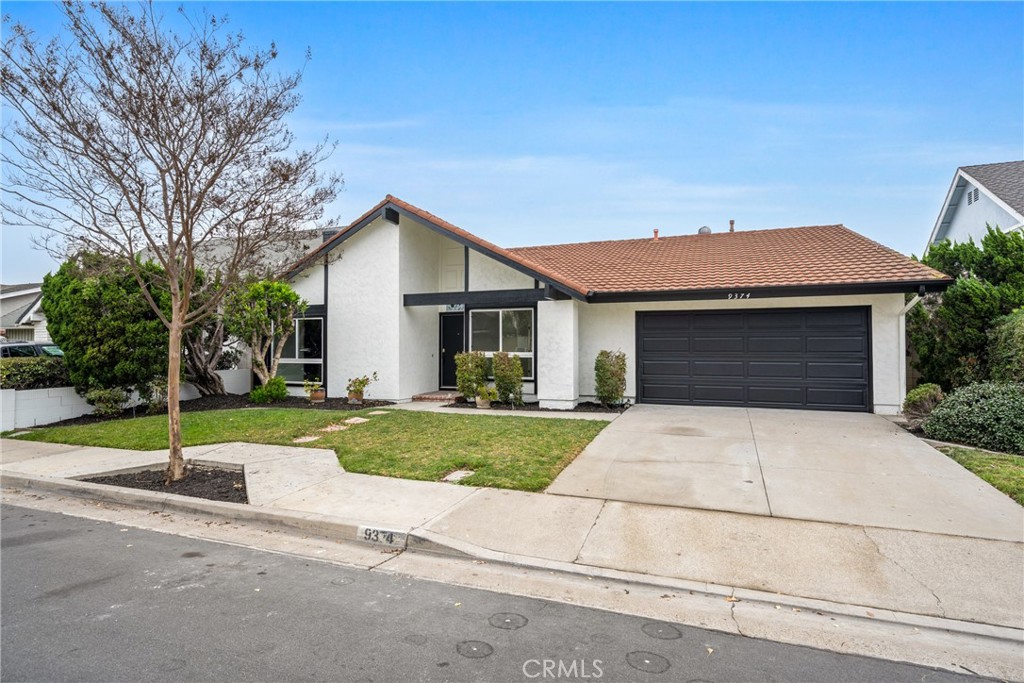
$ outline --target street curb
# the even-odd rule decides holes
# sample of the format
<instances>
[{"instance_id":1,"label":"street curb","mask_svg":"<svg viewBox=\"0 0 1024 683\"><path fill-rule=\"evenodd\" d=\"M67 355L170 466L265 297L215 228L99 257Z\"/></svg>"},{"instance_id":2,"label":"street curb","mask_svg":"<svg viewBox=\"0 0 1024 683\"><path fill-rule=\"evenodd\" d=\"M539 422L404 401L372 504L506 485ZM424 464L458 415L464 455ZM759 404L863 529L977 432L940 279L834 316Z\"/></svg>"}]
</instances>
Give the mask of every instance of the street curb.
<instances>
[{"instance_id":1,"label":"street curb","mask_svg":"<svg viewBox=\"0 0 1024 683\"><path fill-rule=\"evenodd\" d=\"M209 516L228 521L256 523L270 527L285 529L331 540L355 541L385 547L405 548L407 534L411 529L372 527L360 522L327 515L258 507L244 504L215 501L162 492L138 490L61 478L5 472L0 475L0 487L45 491L72 497L95 500L162 512L168 511ZM366 530L391 533L395 539L394 543L371 542L364 539Z\"/></svg>"},{"instance_id":2,"label":"street curb","mask_svg":"<svg viewBox=\"0 0 1024 683\"><path fill-rule=\"evenodd\" d=\"M365 522L315 513L306 513L234 503L219 502L167 493L138 490L61 478L17 473L1 473L0 488L32 490L162 512L171 511L239 523L252 523L334 541L351 541L379 548L405 549L466 560L472 560L524 569L640 585L659 590L669 590L739 603L752 610L780 610L839 618L866 630L887 628L917 639L930 633L940 640L967 639L999 659L998 653L1018 654L1024 643L1024 629L894 611L888 609L840 603L606 568L495 551L421 528L401 528L374 526ZM894 632L888 637L899 638Z\"/></svg>"}]
</instances>

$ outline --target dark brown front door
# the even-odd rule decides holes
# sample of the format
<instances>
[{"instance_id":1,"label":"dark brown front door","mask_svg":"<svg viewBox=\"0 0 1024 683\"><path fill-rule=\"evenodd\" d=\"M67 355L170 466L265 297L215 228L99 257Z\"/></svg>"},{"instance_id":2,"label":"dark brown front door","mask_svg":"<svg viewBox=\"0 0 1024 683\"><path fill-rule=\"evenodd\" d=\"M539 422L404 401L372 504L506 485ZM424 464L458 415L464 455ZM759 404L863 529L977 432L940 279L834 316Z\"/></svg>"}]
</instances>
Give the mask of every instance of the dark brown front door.
<instances>
[{"instance_id":1,"label":"dark brown front door","mask_svg":"<svg viewBox=\"0 0 1024 683\"><path fill-rule=\"evenodd\" d=\"M441 326L441 351L440 388L453 388L457 387L455 355L464 350L464 313L440 313Z\"/></svg>"}]
</instances>

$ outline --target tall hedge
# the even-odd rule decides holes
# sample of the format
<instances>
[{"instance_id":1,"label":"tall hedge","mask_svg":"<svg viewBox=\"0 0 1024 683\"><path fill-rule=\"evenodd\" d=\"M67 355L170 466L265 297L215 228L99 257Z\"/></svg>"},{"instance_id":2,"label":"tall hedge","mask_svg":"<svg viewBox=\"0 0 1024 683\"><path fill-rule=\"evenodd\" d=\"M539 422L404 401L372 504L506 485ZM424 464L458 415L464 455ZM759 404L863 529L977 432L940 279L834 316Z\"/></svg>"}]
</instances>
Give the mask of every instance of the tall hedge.
<instances>
[{"instance_id":1,"label":"tall hedge","mask_svg":"<svg viewBox=\"0 0 1024 683\"><path fill-rule=\"evenodd\" d=\"M922 373L924 382L936 383L947 389L963 386L987 378L991 367L989 333L1001 317L1024 305L1024 235L1020 232L1004 232L990 227L980 244L943 242L932 246L924 258L924 263L957 279L944 293L927 295L923 304L908 314L908 333L918 359L917 366Z\"/></svg>"},{"instance_id":2,"label":"tall hedge","mask_svg":"<svg viewBox=\"0 0 1024 683\"><path fill-rule=\"evenodd\" d=\"M992 380L1004 382L1017 382L1024 383L1024 307L997 320L995 325L989 333L990 340L989 351L989 375Z\"/></svg>"},{"instance_id":3,"label":"tall hedge","mask_svg":"<svg viewBox=\"0 0 1024 683\"><path fill-rule=\"evenodd\" d=\"M57 273L45 276L42 288L42 307L48 321L47 328L54 342L62 348L70 380L78 392L84 395L90 390L119 388L129 392L134 389L144 390L152 380L167 376L167 330L150 307L135 279L124 265L94 254L83 254L62 264ZM151 295L169 308L166 294L151 287ZM155 272L158 267L150 262L143 267L143 273Z\"/></svg>"}]
</instances>

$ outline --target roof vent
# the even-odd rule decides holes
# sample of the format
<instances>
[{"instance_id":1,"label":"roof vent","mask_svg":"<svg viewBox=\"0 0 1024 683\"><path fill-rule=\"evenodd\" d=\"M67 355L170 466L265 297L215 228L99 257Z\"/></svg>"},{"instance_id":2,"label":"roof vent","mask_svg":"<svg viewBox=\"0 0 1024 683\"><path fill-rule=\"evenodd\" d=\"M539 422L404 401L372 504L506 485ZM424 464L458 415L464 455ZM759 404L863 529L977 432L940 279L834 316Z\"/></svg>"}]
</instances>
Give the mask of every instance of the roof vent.
<instances>
[{"instance_id":1,"label":"roof vent","mask_svg":"<svg viewBox=\"0 0 1024 683\"><path fill-rule=\"evenodd\" d=\"M655 228L653 230L653 240L658 242L659 238L659 229Z\"/></svg>"},{"instance_id":2,"label":"roof vent","mask_svg":"<svg viewBox=\"0 0 1024 683\"><path fill-rule=\"evenodd\" d=\"M730 233L735 232L735 220L731 219L729 221L729 231Z\"/></svg>"},{"instance_id":3,"label":"roof vent","mask_svg":"<svg viewBox=\"0 0 1024 683\"><path fill-rule=\"evenodd\" d=\"M711 234L712 230L710 227L705 225L705 226L700 227L698 231L698 234Z\"/></svg>"}]
</instances>

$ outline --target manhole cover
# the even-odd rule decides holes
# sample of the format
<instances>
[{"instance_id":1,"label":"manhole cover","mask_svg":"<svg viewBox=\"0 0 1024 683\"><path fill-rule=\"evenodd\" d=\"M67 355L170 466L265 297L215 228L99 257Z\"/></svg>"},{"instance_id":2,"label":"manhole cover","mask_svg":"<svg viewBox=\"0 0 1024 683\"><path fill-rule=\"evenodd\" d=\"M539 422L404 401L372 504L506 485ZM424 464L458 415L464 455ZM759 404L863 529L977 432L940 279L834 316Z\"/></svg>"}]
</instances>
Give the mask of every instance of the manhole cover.
<instances>
[{"instance_id":1,"label":"manhole cover","mask_svg":"<svg viewBox=\"0 0 1024 683\"><path fill-rule=\"evenodd\" d=\"M653 638L664 640L672 640L681 638L682 634L677 628L668 624L652 622L642 625L642 632Z\"/></svg>"},{"instance_id":2,"label":"manhole cover","mask_svg":"<svg viewBox=\"0 0 1024 683\"><path fill-rule=\"evenodd\" d=\"M626 654L626 660L628 665L633 668L640 671L650 673L662 673L666 671L670 668L670 664L668 660L661 656L650 652L642 651L637 651Z\"/></svg>"},{"instance_id":3,"label":"manhole cover","mask_svg":"<svg viewBox=\"0 0 1024 683\"><path fill-rule=\"evenodd\" d=\"M515 630L523 627L528 624L528 619L521 615L513 613L496 613L489 618L490 625L497 628L508 630Z\"/></svg>"},{"instance_id":4,"label":"manhole cover","mask_svg":"<svg viewBox=\"0 0 1024 683\"><path fill-rule=\"evenodd\" d=\"M456 649L459 654L464 657L474 659L481 659L493 654L493 647L487 643L482 641L464 641L457 644Z\"/></svg>"}]
</instances>

